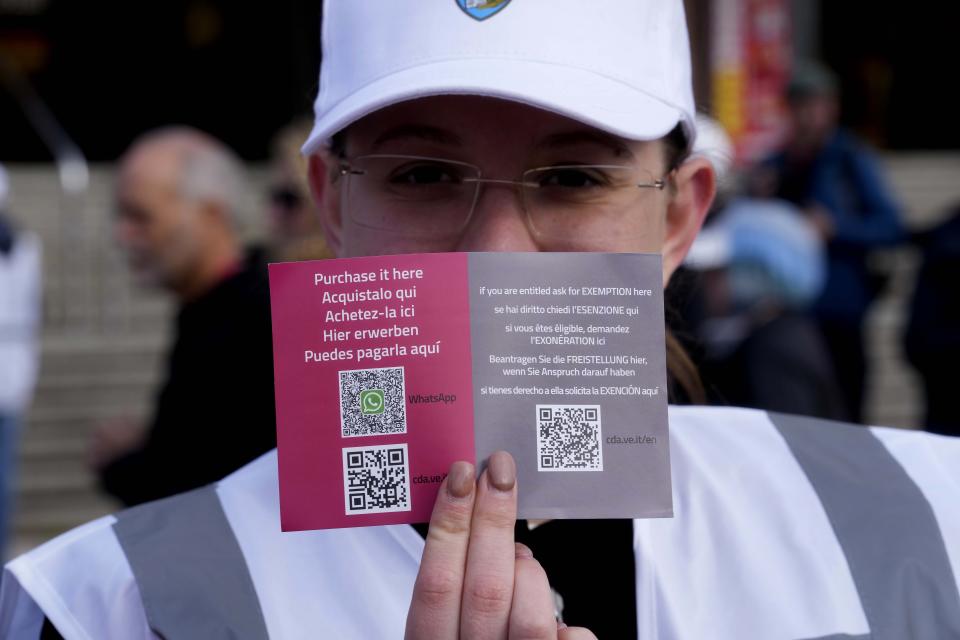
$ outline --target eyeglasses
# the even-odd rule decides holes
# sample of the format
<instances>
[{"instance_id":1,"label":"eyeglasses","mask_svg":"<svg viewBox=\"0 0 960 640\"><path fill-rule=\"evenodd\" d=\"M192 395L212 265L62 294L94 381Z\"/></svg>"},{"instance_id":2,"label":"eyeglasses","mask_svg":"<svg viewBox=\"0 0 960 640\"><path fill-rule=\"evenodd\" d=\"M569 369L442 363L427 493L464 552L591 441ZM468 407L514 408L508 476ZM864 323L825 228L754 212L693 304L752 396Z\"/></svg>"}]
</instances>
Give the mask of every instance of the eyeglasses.
<instances>
[{"instance_id":1,"label":"eyeglasses","mask_svg":"<svg viewBox=\"0 0 960 640\"><path fill-rule=\"evenodd\" d=\"M516 188L531 231L541 237L559 239L579 238L593 240L622 236L644 222L641 215L652 193L664 191L667 177L657 178L650 172L631 166L607 165L563 165L534 168L524 171L520 180L484 178L479 167L459 161L408 155L366 155L341 161L339 173L345 180L344 203L349 216L359 225L413 237L432 238L453 237L463 232L468 225L484 185Z\"/></svg>"}]
</instances>

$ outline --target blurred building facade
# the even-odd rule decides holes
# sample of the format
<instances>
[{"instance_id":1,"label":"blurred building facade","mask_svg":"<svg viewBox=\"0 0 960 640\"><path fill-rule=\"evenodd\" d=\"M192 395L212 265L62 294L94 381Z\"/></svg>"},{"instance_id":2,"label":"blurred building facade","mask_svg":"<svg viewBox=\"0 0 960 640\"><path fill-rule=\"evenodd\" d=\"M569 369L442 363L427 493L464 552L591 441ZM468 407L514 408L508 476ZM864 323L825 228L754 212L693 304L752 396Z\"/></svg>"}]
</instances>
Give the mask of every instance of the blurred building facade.
<instances>
[{"instance_id":1,"label":"blurred building facade","mask_svg":"<svg viewBox=\"0 0 960 640\"><path fill-rule=\"evenodd\" d=\"M130 139L146 129L173 122L191 125L217 136L250 160L266 159L272 134L295 116L308 112L318 84L320 0L279 0L268 7L225 0L178 0L129 3L118 0L0 0L0 68L27 79L88 156L95 161L112 161ZM774 106L757 104L769 101L792 59L820 58L843 78L844 123L879 147L895 149L951 149L960 147L960 127L951 126L952 106L935 74L960 16L960 5L918 0L905 11L902 0L830 2L823 0L685 0L691 31L697 101L703 110L717 114L729 129L762 129L769 125L742 120L768 115ZM50 155L23 117L21 106L9 90L9 77L0 91L0 120L4 128L2 159L8 162L48 160Z\"/></svg>"},{"instance_id":2,"label":"blurred building facade","mask_svg":"<svg viewBox=\"0 0 960 640\"><path fill-rule=\"evenodd\" d=\"M960 126L956 125L951 101L946 99L947 78L936 74L960 16L960 5L924 0L911 4L908 11L899 0L828 2L824 0L686 0L694 64L694 81L698 107L718 118L737 139L748 160L760 156L776 143L776 101L794 60L820 59L841 77L842 123L878 148L896 150L948 150L960 148Z\"/></svg>"}]
</instances>

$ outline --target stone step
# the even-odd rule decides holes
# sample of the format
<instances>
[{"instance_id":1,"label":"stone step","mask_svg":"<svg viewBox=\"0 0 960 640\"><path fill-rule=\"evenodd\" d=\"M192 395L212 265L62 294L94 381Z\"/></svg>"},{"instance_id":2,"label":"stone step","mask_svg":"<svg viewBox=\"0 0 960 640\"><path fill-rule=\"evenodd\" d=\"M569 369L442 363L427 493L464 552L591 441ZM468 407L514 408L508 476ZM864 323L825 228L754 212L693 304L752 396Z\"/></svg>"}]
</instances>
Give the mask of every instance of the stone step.
<instances>
[{"instance_id":1,"label":"stone step","mask_svg":"<svg viewBox=\"0 0 960 640\"><path fill-rule=\"evenodd\" d=\"M166 331L169 324L169 318L149 314L139 315L114 315L107 313L96 307L70 308L65 310L51 306L47 312L47 320L50 326L62 332L73 331L76 335L97 334L105 335L129 333L156 332Z\"/></svg>"},{"instance_id":2,"label":"stone step","mask_svg":"<svg viewBox=\"0 0 960 640\"><path fill-rule=\"evenodd\" d=\"M86 371L47 371L38 379L37 390L53 392L78 390L117 389L129 388L136 389L146 386L152 386L157 382L158 372L152 370L147 364L155 364L142 358L138 361L140 366L132 367L128 370L117 370L111 367L100 367Z\"/></svg>"},{"instance_id":3,"label":"stone step","mask_svg":"<svg viewBox=\"0 0 960 640\"><path fill-rule=\"evenodd\" d=\"M135 381L129 385L119 386L85 386L54 388L38 388L34 398L37 413L41 412L44 407L71 408L82 415L89 410L117 407L126 407L132 404L139 406L143 404L145 399L152 395L154 385L143 382Z\"/></svg>"},{"instance_id":4,"label":"stone step","mask_svg":"<svg viewBox=\"0 0 960 640\"><path fill-rule=\"evenodd\" d=\"M40 339L40 384L44 384L47 378L61 373L156 370L168 345L167 331L153 331L140 334L119 333L115 335L99 336L46 333Z\"/></svg>"},{"instance_id":5,"label":"stone step","mask_svg":"<svg viewBox=\"0 0 960 640\"><path fill-rule=\"evenodd\" d=\"M42 433L38 435L32 433L20 443L19 454L22 463L38 460L43 460L74 456L84 456L88 440L86 430L61 433Z\"/></svg>"},{"instance_id":6,"label":"stone step","mask_svg":"<svg viewBox=\"0 0 960 640\"><path fill-rule=\"evenodd\" d=\"M80 354L55 360L42 364L37 381L36 390L57 390L86 387L115 388L142 385L153 385L163 373L165 366L164 359L160 353L146 353L144 354Z\"/></svg>"},{"instance_id":7,"label":"stone step","mask_svg":"<svg viewBox=\"0 0 960 640\"><path fill-rule=\"evenodd\" d=\"M117 512L121 506L112 499L90 493L89 499L69 504L58 505L54 508L45 505L40 508L25 508L18 509L13 520L10 558L29 550L71 529L105 515Z\"/></svg>"},{"instance_id":8,"label":"stone step","mask_svg":"<svg viewBox=\"0 0 960 640\"><path fill-rule=\"evenodd\" d=\"M54 286L52 285L44 289L44 294L51 305L58 305L49 310L61 313L67 312L70 316L84 317L90 314L116 319L130 324L139 319L167 322L171 317L171 306L162 301L114 298L97 291L87 282ZM67 290L62 293L58 290L61 286Z\"/></svg>"},{"instance_id":9,"label":"stone step","mask_svg":"<svg viewBox=\"0 0 960 640\"><path fill-rule=\"evenodd\" d=\"M17 535L44 535L48 533L55 535L101 516L116 512L122 509L122 505L110 497L91 493L86 495L82 501L75 501L70 504L63 504L51 509L49 505L38 505L34 507L22 505L17 509L14 529Z\"/></svg>"},{"instance_id":10,"label":"stone step","mask_svg":"<svg viewBox=\"0 0 960 640\"><path fill-rule=\"evenodd\" d=\"M127 403L110 406L85 405L56 407L42 406L35 406L29 415L23 438L25 441L37 437L56 437L61 434L87 434L97 423L118 418L143 419L148 416L152 406L152 401L147 399L138 402L133 400Z\"/></svg>"},{"instance_id":11,"label":"stone step","mask_svg":"<svg viewBox=\"0 0 960 640\"><path fill-rule=\"evenodd\" d=\"M18 465L20 474L36 474L72 468L84 471L90 445L89 433L85 431L81 433L67 433L55 434L51 436L24 438L20 444Z\"/></svg>"},{"instance_id":12,"label":"stone step","mask_svg":"<svg viewBox=\"0 0 960 640\"><path fill-rule=\"evenodd\" d=\"M83 459L77 459L68 464L55 468L45 467L41 465L37 466L35 470L21 470L18 480L18 488L22 494L39 495L51 490L58 491L71 491L94 488L96 484L93 472L88 469Z\"/></svg>"},{"instance_id":13,"label":"stone step","mask_svg":"<svg viewBox=\"0 0 960 640\"><path fill-rule=\"evenodd\" d=\"M36 439L56 439L62 437L69 437L74 434L86 434L102 417L97 413L82 415L71 415L68 410L61 415L41 407L34 407L26 420L27 427L22 434L23 443ZM146 409L148 403L143 403L136 415L141 415Z\"/></svg>"},{"instance_id":14,"label":"stone step","mask_svg":"<svg viewBox=\"0 0 960 640\"><path fill-rule=\"evenodd\" d=\"M56 329L44 331L41 343L41 353L45 354L49 352L56 353L68 352L72 353L101 352L106 354L121 353L131 351L138 352L146 348L158 348L164 344L164 332L126 333L106 335L100 334L90 334Z\"/></svg>"},{"instance_id":15,"label":"stone step","mask_svg":"<svg viewBox=\"0 0 960 640\"><path fill-rule=\"evenodd\" d=\"M72 440L70 449L65 448L53 453L48 452L38 456L21 455L20 474L22 480L32 479L41 479L39 486L46 486L46 478L66 478L72 482L76 474L87 475L91 473L87 465L87 442L85 438L83 441Z\"/></svg>"}]
</instances>

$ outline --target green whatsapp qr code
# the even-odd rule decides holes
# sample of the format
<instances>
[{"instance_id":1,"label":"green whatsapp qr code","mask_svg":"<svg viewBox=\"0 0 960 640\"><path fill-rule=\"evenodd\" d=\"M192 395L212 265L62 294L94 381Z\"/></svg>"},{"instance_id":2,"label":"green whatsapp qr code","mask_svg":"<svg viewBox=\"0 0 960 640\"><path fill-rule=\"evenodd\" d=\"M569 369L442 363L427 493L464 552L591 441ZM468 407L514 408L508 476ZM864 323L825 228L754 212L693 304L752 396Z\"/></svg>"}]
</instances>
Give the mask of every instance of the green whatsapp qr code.
<instances>
[{"instance_id":1,"label":"green whatsapp qr code","mask_svg":"<svg viewBox=\"0 0 960 640\"><path fill-rule=\"evenodd\" d=\"M406 433L406 404L404 371L402 367L386 367L372 369L339 371L339 397L342 437L360 437Z\"/></svg>"}]
</instances>

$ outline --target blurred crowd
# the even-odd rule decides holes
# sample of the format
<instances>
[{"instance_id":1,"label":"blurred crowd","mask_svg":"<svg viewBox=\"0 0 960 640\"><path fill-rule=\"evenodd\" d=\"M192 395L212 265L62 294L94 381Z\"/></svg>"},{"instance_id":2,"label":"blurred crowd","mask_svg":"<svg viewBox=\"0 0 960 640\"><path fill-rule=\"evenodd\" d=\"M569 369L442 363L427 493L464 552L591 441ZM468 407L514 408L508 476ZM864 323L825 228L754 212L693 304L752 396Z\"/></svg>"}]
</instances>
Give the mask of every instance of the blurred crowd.
<instances>
[{"instance_id":1,"label":"blurred crowd","mask_svg":"<svg viewBox=\"0 0 960 640\"><path fill-rule=\"evenodd\" d=\"M861 422L870 360L864 329L866 315L882 293L890 275L877 268L873 253L913 242L923 255L904 336L905 352L924 384L926 429L960 435L960 412L950 400L951 365L960 355L960 307L952 278L960 271L960 207L941 226L913 235L905 228L897 201L871 149L838 125L839 91L836 76L817 63L798 64L786 93L791 125L783 146L757 164L738 163L732 142L719 124L704 116L696 151L710 157L719 172L721 188L707 224L670 292L669 324L682 336L703 377L706 398L687 399ZM202 132L181 126L145 132L119 160L114 195L114 236L138 285L166 291L177 303L172 342L149 420L141 423L120 417L102 422L92 434L89 461L105 490L126 504L136 504L209 483L275 446L275 433L267 262L329 258L309 191L301 145L310 130L307 120L292 123L276 134L263 215L268 233L258 246L244 246L235 220L246 179L241 161L223 143ZM40 289L40 249L36 236L14 221L5 206L9 183L0 171L0 528L0 550L10 508L18 436L36 376Z\"/></svg>"},{"instance_id":2,"label":"blurred crowd","mask_svg":"<svg viewBox=\"0 0 960 640\"><path fill-rule=\"evenodd\" d=\"M888 284L891 275L874 259L876 253L913 242L921 250L922 262L910 308L904 342L907 356L923 380L927 408L923 423L930 432L960 434L960 412L946 400L947 373L960 345L960 317L955 295L950 293L949 272L960 273L957 212L937 227L912 236L905 227L897 200L872 150L838 124L841 105L837 76L818 62L802 61L796 65L785 94L790 126L783 146L757 164L735 167L733 143L718 123L704 116L697 150L712 159L721 177L719 193L705 226L685 262L688 272L672 295L676 310L674 322L685 332L688 347L696 354L710 403L751 407L862 423L870 358L864 330L867 315Z\"/></svg>"}]
</instances>

